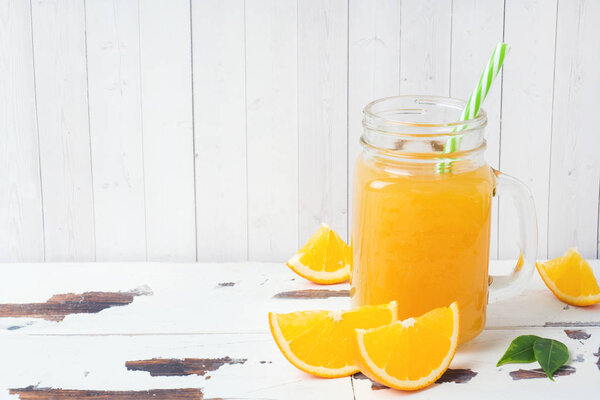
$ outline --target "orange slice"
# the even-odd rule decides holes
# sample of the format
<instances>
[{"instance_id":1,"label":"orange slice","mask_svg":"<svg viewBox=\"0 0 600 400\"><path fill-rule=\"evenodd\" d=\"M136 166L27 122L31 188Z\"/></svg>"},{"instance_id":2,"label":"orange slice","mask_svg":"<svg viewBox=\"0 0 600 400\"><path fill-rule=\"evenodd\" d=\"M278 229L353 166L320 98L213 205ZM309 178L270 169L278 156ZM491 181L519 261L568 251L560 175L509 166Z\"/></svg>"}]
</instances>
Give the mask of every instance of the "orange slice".
<instances>
[{"instance_id":1,"label":"orange slice","mask_svg":"<svg viewBox=\"0 0 600 400\"><path fill-rule=\"evenodd\" d=\"M286 264L290 268L299 275L313 282L323 284L331 284L343 282L349 279L351 267L352 254L351 249L328 225L323 223L316 233L307 242Z\"/></svg>"},{"instance_id":2,"label":"orange slice","mask_svg":"<svg viewBox=\"0 0 600 400\"><path fill-rule=\"evenodd\" d=\"M580 306L592 305L600 302L600 289L593 272L587 261L583 259L576 249L570 249L563 256L544 262L537 262L536 266L539 273L547 287L562 301L571 305Z\"/></svg>"},{"instance_id":3,"label":"orange slice","mask_svg":"<svg viewBox=\"0 0 600 400\"><path fill-rule=\"evenodd\" d=\"M288 361L304 372L323 377L332 378L347 376L359 371L354 363L353 336L356 328L370 328L391 323L396 320L397 308L395 301L387 304L371 306L363 306L344 311L304 311L285 314L269 313L269 320L271 332L279 348Z\"/></svg>"},{"instance_id":4,"label":"orange slice","mask_svg":"<svg viewBox=\"0 0 600 400\"><path fill-rule=\"evenodd\" d=\"M417 318L410 318L383 326L367 330L359 329L355 333L356 343L356 361L361 371L373 380L390 387L403 390L416 390L432 384L446 371L455 354L458 343L459 329L459 311L455 301L448 307L437 308Z\"/></svg>"}]
</instances>

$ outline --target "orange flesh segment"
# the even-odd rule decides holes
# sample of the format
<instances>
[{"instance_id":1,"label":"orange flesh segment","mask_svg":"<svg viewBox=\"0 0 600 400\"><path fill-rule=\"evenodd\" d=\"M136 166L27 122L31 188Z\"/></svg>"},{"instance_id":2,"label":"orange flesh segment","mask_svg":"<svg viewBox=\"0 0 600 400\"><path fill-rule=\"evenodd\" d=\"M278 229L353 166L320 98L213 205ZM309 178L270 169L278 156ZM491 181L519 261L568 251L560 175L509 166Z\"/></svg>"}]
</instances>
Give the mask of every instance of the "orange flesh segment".
<instances>
[{"instance_id":1,"label":"orange flesh segment","mask_svg":"<svg viewBox=\"0 0 600 400\"><path fill-rule=\"evenodd\" d=\"M417 318L411 318L384 326L367 330L358 330L356 335L357 345L357 359L361 371L374 380L388 386L403 390L415 390L426 386L436 381L448 367L455 353L458 342L458 306L454 303L449 307L444 307L433 310Z\"/></svg>"},{"instance_id":2,"label":"orange flesh segment","mask_svg":"<svg viewBox=\"0 0 600 400\"><path fill-rule=\"evenodd\" d=\"M292 364L305 372L324 377L338 377L351 375L359 370L354 363L352 338L356 328L370 328L387 324L396 320L397 310L395 301L385 305L365 306L343 311L328 311L322 310L297 312L285 314L270 313L269 318L272 334L277 344L284 355Z\"/></svg>"},{"instance_id":3,"label":"orange flesh segment","mask_svg":"<svg viewBox=\"0 0 600 400\"><path fill-rule=\"evenodd\" d=\"M547 286L559 299L569 304L579 306L591 305L600 302L600 288L589 264L575 249L570 249L563 256L548 261L535 263L540 275Z\"/></svg>"},{"instance_id":4,"label":"orange flesh segment","mask_svg":"<svg viewBox=\"0 0 600 400\"><path fill-rule=\"evenodd\" d=\"M286 264L290 268L301 276L316 283L327 284L339 283L348 280L350 275L351 261L351 249L327 224L322 224L320 228L307 242Z\"/></svg>"}]
</instances>

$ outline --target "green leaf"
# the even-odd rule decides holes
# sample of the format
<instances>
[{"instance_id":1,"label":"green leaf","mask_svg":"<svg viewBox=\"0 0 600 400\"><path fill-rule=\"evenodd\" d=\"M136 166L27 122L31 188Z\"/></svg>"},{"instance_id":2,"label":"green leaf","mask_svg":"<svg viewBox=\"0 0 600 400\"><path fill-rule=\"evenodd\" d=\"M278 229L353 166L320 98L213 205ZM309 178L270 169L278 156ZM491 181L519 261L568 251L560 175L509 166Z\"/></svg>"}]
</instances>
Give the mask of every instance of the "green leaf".
<instances>
[{"instance_id":1,"label":"green leaf","mask_svg":"<svg viewBox=\"0 0 600 400\"><path fill-rule=\"evenodd\" d=\"M535 335L521 335L513 340L504 354L497 364L497 367L507 363L528 363L536 361L533 348L534 342L541 338Z\"/></svg>"},{"instance_id":2,"label":"green leaf","mask_svg":"<svg viewBox=\"0 0 600 400\"><path fill-rule=\"evenodd\" d=\"M550 380L554 380L552 376L555 371L557 370L567 362L569 358L568 348L562 343L556 340L543 338L538 338L533 345L533 351L536 359Z\"/></svg>"}]
</instances>

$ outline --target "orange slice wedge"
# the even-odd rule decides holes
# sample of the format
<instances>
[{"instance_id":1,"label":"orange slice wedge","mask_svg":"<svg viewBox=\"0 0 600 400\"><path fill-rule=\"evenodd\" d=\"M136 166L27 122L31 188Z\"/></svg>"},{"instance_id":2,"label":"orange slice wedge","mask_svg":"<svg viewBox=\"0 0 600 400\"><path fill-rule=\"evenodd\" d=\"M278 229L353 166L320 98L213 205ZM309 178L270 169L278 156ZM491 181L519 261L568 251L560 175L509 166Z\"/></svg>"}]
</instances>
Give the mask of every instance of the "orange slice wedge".
<instances>
[{"instance_id":1,"label":"orange slice wedge","mask_svg":"<svg viewBox=\"0 0 600 400\"><path fill-rule=\"evenodd\" d=\"M356 361L361 371L370 378L375 381L390 387L402 390L416 390L432 384L446 371L455 354L458 343L459 327L459 311L455 301L448 307L437 308L417 318L410 318L383 326L367 330L359 329L355 333L356 344Z\"/></svg>"},{"instance_id":2,"label":"orange slice wedge","mask_svg":"<svg viewBox=\"0 0 600 400\"><path fill-rule=\"evenodd\" d=\"M288 361L301 370L308 373L322 377L333 378L347 376L359 371L354 363L353 336L356 328L370 328L391 323L396 320L397 308L395 301L384 305L364 306L344 311L304 311L285 314L269 313L269 320L271 332L279 348Z\"/></svg>"},{"instance_id":3,"label":"orange slice wedge","mask_svg":"<svg viewBox=\"0 0 600 400\"><path fill-rule=\"evenodd\" d=\"M331 284L343 282L349 279L350 275L352 255L351 248L328 225L323 223L316 233L307 242L286 264L290 268L299 275L313 282L321 284Z\"/></svg>"},{"instance_id":4,"label":"orange slice wedge","mask_svg":"<svg viewBox=\"0 0 600 400\"><path fill-rule=\"evenodd\" d=\"M595 304L600 302L600 288L592 270L588 262L582 258L576 249L570 249L563 256L544 262L537 262L536 265L538 271L545 284L554 294L558 298L562 301L568 304L578 306L586 306Z\"/></svg>"}]
</instances>

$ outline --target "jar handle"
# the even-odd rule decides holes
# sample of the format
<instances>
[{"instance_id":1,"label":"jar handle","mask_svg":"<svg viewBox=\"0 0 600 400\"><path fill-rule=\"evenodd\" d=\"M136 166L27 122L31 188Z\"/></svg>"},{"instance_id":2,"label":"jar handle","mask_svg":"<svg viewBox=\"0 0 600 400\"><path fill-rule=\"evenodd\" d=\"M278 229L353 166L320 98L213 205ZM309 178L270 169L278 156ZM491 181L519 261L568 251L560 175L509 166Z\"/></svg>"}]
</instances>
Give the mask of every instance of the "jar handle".
<instances>
[{"instance_id":1,"label":"jar handle","mask_svg":"<svg viewBox=\"0 0 600 400\"><path fill-rule=\"evenodd\" d=\"M491 303L519 295L529 280L533 272L537 256L537 221L533 197L528 187L516 178L493 169L496 179L495 196L507 196L512 199L516 209L519 221L519 238L520 254L516 266L509 275L490 275L490 282L488 303Z\"/></svg>"}]
</instances>

